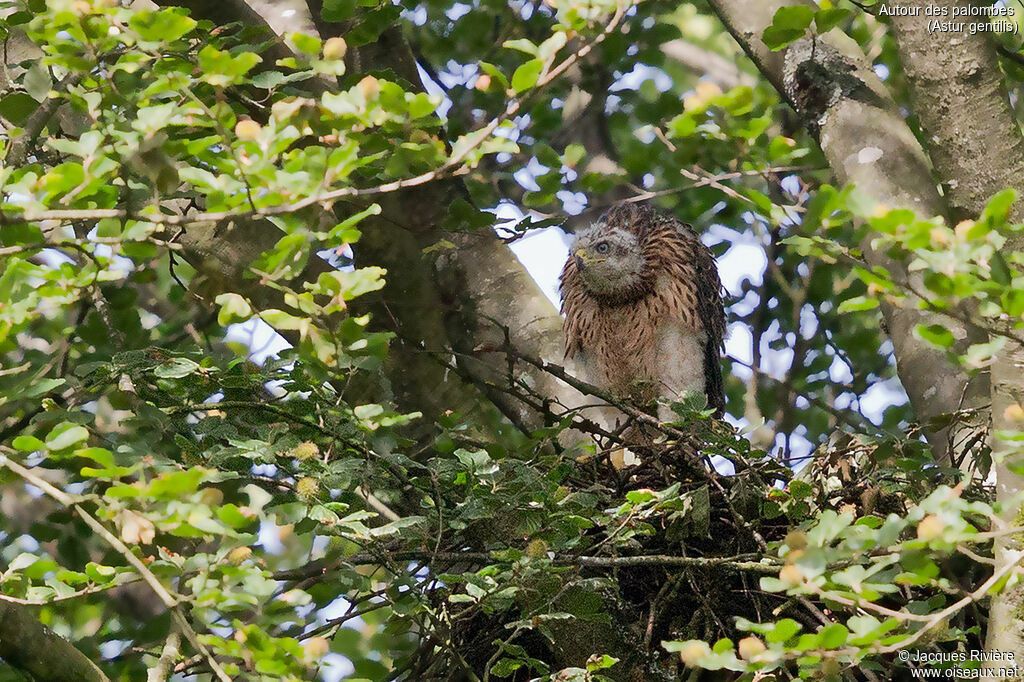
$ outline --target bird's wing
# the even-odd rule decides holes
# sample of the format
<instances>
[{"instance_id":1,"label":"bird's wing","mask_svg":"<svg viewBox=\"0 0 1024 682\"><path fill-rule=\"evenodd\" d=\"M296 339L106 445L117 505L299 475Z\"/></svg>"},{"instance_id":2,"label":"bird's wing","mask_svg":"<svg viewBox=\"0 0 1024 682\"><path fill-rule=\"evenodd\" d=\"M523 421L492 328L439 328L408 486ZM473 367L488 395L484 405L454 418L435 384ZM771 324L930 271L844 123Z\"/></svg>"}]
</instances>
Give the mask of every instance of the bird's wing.
<instances>
[{"instance_id":1,"label":"bird's wing","mask_svg":"<svg viewBox=\"0 0 1024 682\"><path fill-rule=\"evenodd\" d=\"M707 335L704 352L705 390L711 407L720 415L725 409L724 387L721 366L720 354L724 349L724 341L726 329L726 318L722 295L722 285L712 252L695 237L695 286L697 290L697 314Z\"/></svg>"},{"instance_id":2,"label":"bird's wing","mask_svg":"<svg viewBox=\"0 0 1024 682\"><path fill-rule=\"evenodd\" d=\"M581 280L574 259L570 257L563 268L560 278L560 293L562 300L561 312L565 317L563 329L565 357L570 358L583 351L583 309L586 304L584 286Z\"/></svg>"},{"instance_id":3,"label":"bird's wing","mask_svg":"<svg viewBox=\"0 0 1024 682\"><path fill-rule=\"evenodd\" d=\"M669 218L682 238L680 245L683 252L675 262L679 266L670 268L682 281L678 283L693 296L685 295L686 300L696 302L687 306L683 316L706 333L706 341L703 349L704 381L709 405L719 413L724 411L724 389L720 361L720 353L724 348L726 320L722 294L722 286L713 254L701 241L688 225Z\"/></svg>"},{"instance_id":4,"label":"bird's wing","mask_svg":"<svg viewBox=\"0 0 1024 682\"><path fill-rule=\"evenodd\" d=\"M722 284L712 252L695 237L694 259L695 269L695 285L697 290L698 316L716 352L724 349L724 340L726 328L726 319L722 293Z\"/></svg>"}]
</instances>

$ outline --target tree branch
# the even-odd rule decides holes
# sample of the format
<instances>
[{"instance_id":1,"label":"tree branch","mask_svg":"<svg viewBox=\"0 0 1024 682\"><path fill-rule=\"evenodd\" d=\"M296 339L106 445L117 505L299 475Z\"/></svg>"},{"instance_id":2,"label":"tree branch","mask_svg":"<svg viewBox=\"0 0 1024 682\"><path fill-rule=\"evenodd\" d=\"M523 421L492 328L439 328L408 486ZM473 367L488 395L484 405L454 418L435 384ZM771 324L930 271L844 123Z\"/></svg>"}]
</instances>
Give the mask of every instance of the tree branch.
<instances>
[{"instance_id":1,"label":"tree branch","mask_svg":"<svg viewBox=\"0 0 1024 682\"><path fill-rule=\"evenodd\" d=\"M683 39L678 38L661 44L660 49L665 55L677 61L701 75L709 78L724 90L728 90L738 86L744 86L753 87L757 81L751 76L741 71L735 62Z\"/></svg>"},{"instance_id":2,"label":"tree branch","mask_svg":"<svg viewBox=\"0 0 1024 682\"><path fill-rule=\"evenodd\" d=\"M163 682L171 673L174 667L174 664L180 653L181 636L175 631L172 631L168 636L156 665L147 672L147 682Z\"/></svg>"},{"instance_id":3,"label":"tree branch","mask_svg":"<svg viewBox=\"0 0 1024 682\"><path fill-rule=\"evenodd\" d=\"M490 326L477 322L483 316L506 320L518 346L544 357L561 357L561 317L507 246L488 230L471 233L444 234L441 226L453 200L467 196L463 185L445 176L457 173L465 156L459 153L442 168L412 179L373 189L383 209L382 215L366 219L357 249L360 264L381 266L388 270L388 284L383 292L362 297L355 305L359 313L371 312L377 325L388 326L418 343L393 344L386 369L398 406L423 412L427 422L448 408L467 413L480 409L480 393L453 379L424 353L455 350L467 357L465 368L482 386L504 369L490 364L491 358L473 356L473 349L493 339ZM242 277L245 265L276 242L279 234L275 227L256 219L263 211L251 216L191 226L179 239L190 252L189 261L218 288L227 287L271 308L277 293ZM398 28L386 30L379 42L391 47L380 51L372 45L359 48L356 59L361 71L388 70L416 80L411 54ZM625 11L619 10L602 33L547 72L541 83L549 82L575 64L616 29ZM543 414L493 393L486 394L513 422L533 428L543 425ZM545 373L526 368L526 374L536 381L538 389L563 404L575 404L580 396ZM226 21L225 8L239 5L239 0L224 4L185 3L198 17ZM523 100L512 97L503 112L478 132L480 142L520 107ZM327 200L361 199L360 190L344 188L339 195L306 200L308 206ZM445 238L459 248L424 256L423 249ZM328 266L318 259L310 259L310 269L297 280L312 280ZM379 395L383 387L375 386L366 390Z\"/></svg>"},{"instance_id":4,"label":"tree branch","mask_svg":"<svg viewBox=\"0 0 1024 682\"><path fill-rule=\"evenodd\" d=\"M550 560L553 565L608 569L639 566L656 566L682 568L715 568L729 571L751 573L761 575L777 575L782 563L772 564L738 560L733 557L691 557L653 554L647 555L610 557L592 556L571 556L557 555ZM273 579L285 581L302 580L321 575L345 565L355 565L380 562L380 555L356 554L326 563L312 563L302 567L278 571L273 574ZM435 561L442 564L467 563L495 563L500 561L487 552L455 552L403 551L388 554L390 558L396 560L416 560Z\"/></svg>"},{"instance_id":5,"label":"tree branch","mask_svg":"<svg viewBox=\"0 0 1024 682\"><path fill-rule=\"evenodd\" d=\"M874 72L855 41L836 29L813 40L806 37L777 52L766 47L760 37L780 7L799 5L818 8L812 1L770 0L754 3L738 0L710 0L711 7L768 80L803 118L806 128L816 136L838 183L856 185L860 191L884 206L909 208L924 217L947 214L945 205L932 180L929 161L889 93ZM923 424L942 414L968 389L967 408L987 401L987 390L914 332L918 324L942 324L965 344L968 330L945 317L913 306L897 307L885 301L881 306L896 353L898 374L917 417ZM866 261L906 280L920 275L908 272L905 265L870 247L875 234L869 234L863 246ZM937 458L950 459L945 432L925 432Z\"/></svg>"}]
</instances>

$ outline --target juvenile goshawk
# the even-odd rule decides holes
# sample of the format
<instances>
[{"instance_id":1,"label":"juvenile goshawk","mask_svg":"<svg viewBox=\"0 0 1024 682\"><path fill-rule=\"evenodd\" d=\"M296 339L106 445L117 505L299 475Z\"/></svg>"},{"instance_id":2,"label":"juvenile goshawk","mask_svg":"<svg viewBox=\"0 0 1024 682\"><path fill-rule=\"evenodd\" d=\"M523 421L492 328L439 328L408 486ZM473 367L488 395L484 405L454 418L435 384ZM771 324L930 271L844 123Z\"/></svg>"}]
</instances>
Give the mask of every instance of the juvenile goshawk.
<instances>
[{"instance_id":1,"label":"juvenile goshawk","mask_svg":"<svg viewBox=\"0 0 1024 682\"><path fill-rule=\"evenodd\" d=\"M618 397L645 403L660 397L674 399L686 392L706 393L709 406L719 415L725 409L720 358L726 324L719 276L713 255L688 226L671 217L661 215L643 203L619 203L607 211L597 222L577 235L560 278L566 355L574 364L580 378Z\"/></svg>"}]
</instances>

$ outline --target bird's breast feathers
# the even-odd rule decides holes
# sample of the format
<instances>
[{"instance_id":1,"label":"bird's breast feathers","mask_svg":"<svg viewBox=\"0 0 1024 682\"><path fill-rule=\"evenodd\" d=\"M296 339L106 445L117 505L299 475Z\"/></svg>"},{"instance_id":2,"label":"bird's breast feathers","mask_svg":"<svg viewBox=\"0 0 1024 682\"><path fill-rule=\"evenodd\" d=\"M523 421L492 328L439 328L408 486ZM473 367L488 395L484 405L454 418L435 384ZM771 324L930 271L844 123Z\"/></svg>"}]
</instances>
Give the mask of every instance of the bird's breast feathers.
<instances>
[{"instance_id":1,"label":"bird's breast feathers","mask_svg":"<svg viewBox=\"0 0 1024 682\"><path fill-rule=\"evenodd\" d=\"M587 381L621 396L629 396L644 401L659 397L674 397L685 391L704 391L703 359L707 333L696 327L688 316L675 314L660 296L652 295L633 304L611 307L595 307L587 311L587 333L580 339L578 363L584 371Z\"/></svg>"}]
</instances>

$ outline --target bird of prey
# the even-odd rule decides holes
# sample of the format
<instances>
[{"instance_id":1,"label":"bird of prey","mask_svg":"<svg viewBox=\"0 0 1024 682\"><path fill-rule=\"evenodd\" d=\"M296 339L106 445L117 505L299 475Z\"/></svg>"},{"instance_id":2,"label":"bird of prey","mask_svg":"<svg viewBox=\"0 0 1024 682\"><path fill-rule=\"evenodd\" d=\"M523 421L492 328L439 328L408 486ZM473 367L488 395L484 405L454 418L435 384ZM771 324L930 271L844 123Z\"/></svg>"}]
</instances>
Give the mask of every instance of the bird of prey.
<instances>
[{"instance_id":1,"label":"bird of prey","mask_svg":"<svg viewBox=\"0 0 1024 682\"><path fill-rule=\"evenodd\" d=\"M566 355L584 380L614 396L645 404L657 398L677 399L684 393L706 393L708 406L719 416L725 408L720 358L726 326L721 283L712 253L686 225L641 203L618 203L601 216L596 223L578 233L560 277Z\"/></svg>"}]
</instances>

